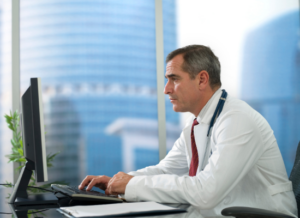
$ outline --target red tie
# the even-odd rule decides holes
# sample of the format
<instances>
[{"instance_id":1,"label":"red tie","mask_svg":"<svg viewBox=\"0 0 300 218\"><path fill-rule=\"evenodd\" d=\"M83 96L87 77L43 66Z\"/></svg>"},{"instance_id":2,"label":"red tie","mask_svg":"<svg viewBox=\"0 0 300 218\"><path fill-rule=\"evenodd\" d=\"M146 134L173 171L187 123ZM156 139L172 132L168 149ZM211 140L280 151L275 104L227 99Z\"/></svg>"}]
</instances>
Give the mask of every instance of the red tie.
<instances>
[{"instance_id":1,"label":"red tie","mask_svg":"<svg viewBox=\"0 0 300 218\"><path fill-rule=\"evenodd\" d=\"M194 132L194 126L200 124L196 121L198 120L195 118L191 129L191 142L192 154L192 158L190 166L189 175L190 176L195 176L197 171L199 161L198 158L198 154L196 145L195 141Z\"/></svg>"}]
</instances>

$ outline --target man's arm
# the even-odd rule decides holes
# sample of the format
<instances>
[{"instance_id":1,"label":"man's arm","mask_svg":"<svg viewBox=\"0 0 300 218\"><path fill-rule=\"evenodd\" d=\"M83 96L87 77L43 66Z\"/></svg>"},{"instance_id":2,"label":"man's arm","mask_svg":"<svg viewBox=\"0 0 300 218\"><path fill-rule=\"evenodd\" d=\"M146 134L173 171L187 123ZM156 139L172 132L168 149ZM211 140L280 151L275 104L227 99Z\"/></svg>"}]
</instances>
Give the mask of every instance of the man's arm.
<instances>
[{"instance_id":1,"label":"man's arm","mask_svg":"<svg viewBox=\"0 0 300 218\"><path fill-rule=\"evenodd\" d=\"M101 189L106 191L106 194L125 194L125 189L127 184L133 176L157 175L166 174L175 174L180 176L187 174L188 168L184 143L183 133L180 138L176 141L173 147L166 157L158 164L154 166L147 167L143 169L136 171L131 172L127 174L122 172L118 173L112 177L102 176L87 176L82 182L79 186L79 189L83 189L87 185L87 190L91 190L93 186L99 187Z\"/></svg>"},{"instance_id":2,"label":"man's arm","mask_svg":"<svg viewBox=\"0 0 300 218\"><path fill-rule=\"evenodd\" d=\"M181 133L181 135L174 144L172 148L164 159L160 161L160 163L154 166L147 167L139 170L128 173L129 175L138 176L148 175L148 176L152 175L171 174L175 174L180 176L185 175L187 175L188 169L187 157L186 154L184 138L183 133Z\"/></svg>"},{"instance_id":3,"label":"man's arm","mask_svg":"<svg viewBox=\"0 0 300 218\"><path fill-rule=\"evenodd\" d=\"M150 201L174 203L188 203L199 207L203 209L211 208L215 206L224 199L226 195L230 192L243 177L250 170L260 157L263 151L263 146L259 130L247 115L242 113L229 114L225 119L220 121L216 135L217 141L216 150L209 159L209 162L205 169L195 177L171 175L136 176L130 180L126 187L125 194L125 199L129 201Z\"/></svg>"}]
</instances>

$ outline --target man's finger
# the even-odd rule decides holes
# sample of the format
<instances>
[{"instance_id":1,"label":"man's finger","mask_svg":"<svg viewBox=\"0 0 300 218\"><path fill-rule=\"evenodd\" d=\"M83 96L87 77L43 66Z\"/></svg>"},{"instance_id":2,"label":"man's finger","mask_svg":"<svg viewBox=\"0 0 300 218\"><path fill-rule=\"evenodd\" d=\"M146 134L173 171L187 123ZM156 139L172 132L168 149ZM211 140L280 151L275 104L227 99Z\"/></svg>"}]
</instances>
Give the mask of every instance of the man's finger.
<instances>
[{"instance_id":1,"label":"man's finger","mask_svg":"<svg viewBox=\"0 0 300 218\"><path fill-rule=\"evenodd\" d=\"M78 188L81 189L82 189L90 183L90 181L95 177L93 176L86 176L86 177L81 183Z\"/></svg>"},{"instance_id":2,"label":"man's finger","mask_svg":"<svg viewBox=\"0 0 300 218\"><path fill-rule=\"evenodd\" d=\"M110 187L112 183L115 179L115 176L111 178L107 185L107 187Z\"/></svg>"},{"instance_id":3,"label":"man's finger","mask_svg":"<svg viewBox=\"0 0 300 218\"><path fill-rule=\"evenodd\" d=\"M116 190L116 188L113 184L111 187L110 185L110 195L118 195L118 192L114 191Z\"/></svg>"},{"instance_id":4,"label":"man's finger","mask_svg":"<svg viewBox=\"0 0 300 218\"><path fill-rule=\"evenodd\" d=\"M113 194L111 192L111 186L107 186L107 189L105 190L105 194L109 195Z\"/></svg>"},{"instance_id":5,"label":"man's finger","mask_svg":"<svg viewBox=\"0 0 300 218\"><path fill-rule=\"evenodd\" d=\"M115 179L115 176L111 178L107 185L107 187L105 191L105 193L108 193L106 194L111 195L111 188L112 184Z\"/></svg>"},{"instance_id":6,"label":"man's finger","mask_svg":"<svg viewBox=\"0 0 300 218\"><path fill-rule=\"evenodd\" d=\"M110 195L108 188L105 190L105 194L107 195Z\"/></svg>"},{"instance_id":7,"label":"man's finger","mask_svg":"<svg viewBox=\"0 0 300 218\"><path fill-rule=\"evenodd\" d=\"M86 189L88 191L92 189L94 185L98 184L99 182L100 184L99 178L93 178L88 185Z\"/></svg>"}]
</instances>

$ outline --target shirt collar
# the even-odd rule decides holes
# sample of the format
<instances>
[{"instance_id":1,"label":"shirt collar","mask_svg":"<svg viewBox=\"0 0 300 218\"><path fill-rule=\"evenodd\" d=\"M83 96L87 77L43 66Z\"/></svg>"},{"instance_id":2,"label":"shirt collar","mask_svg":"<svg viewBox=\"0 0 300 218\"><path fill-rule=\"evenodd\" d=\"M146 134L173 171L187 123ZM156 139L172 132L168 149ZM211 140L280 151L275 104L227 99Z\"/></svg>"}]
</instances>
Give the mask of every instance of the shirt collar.
<instances>
[{"instance_id":1,"label":"shirt collar","mask_svg":"<svg viewBox=\"0 0 300 218\"><path fill-rule=\"evenodd\" d=\"M197 117L197 119L198 123L203 122L201 123L206 123L210 121L208 121L206 122L207 119L204 118L206 118L211 114L213 114L214 110L213 108L215 108L217 104L219 97L220 99L221 93L221 88L219 88L213 95L202 109Z\"/></svg>"}]
</instances>

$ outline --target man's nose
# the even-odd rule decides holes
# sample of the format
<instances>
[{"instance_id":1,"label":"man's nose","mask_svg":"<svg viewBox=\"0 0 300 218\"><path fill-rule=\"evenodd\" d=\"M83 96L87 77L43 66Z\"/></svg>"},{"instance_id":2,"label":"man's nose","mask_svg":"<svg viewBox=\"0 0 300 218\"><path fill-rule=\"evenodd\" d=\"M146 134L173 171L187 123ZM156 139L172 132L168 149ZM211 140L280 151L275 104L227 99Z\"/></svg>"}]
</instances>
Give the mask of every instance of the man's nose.
<instances>
[{"instance_id":1,"label":"man's nose","mask_svg":"<svg viewBox=\"0 0 300 218\"><path fill-rule=\"evenodd\" d=\"M164 89L164 94L170 94L171 92L171 87L169 83L169 81L167 81L167 82Z\"/></svg>"}]
</instances>

